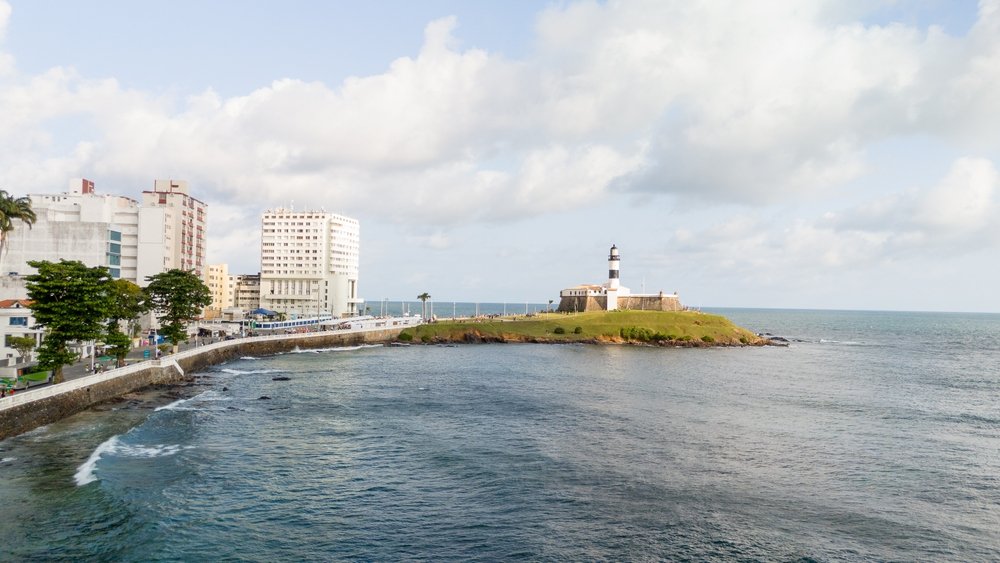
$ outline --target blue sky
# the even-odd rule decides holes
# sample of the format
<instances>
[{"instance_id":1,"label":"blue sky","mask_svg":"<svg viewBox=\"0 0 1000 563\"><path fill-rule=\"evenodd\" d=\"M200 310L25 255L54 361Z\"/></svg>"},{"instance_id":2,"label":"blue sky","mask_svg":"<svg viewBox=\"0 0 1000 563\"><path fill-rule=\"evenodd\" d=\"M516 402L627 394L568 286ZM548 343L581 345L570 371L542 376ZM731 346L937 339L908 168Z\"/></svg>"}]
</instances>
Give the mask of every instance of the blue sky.
<instances>
[{"instance_id":1,"label":"blue sky","mask_svg":"<svg viewBox=\"0 0 1000 563\"><path fill-rule=\"evenodd\" d=\"M0 0L0 186L17 194L63 191L70 177L90 177L102 192L135 195L158 177L188 178L197 197L209 203L209 258L241 273L259 270L259 213L271 207L326 208L362 221L361 294L370 300L410 298L426 290L440 301L548 301L564 286L604 280L607 248L614 242L622 249L622 282L634 289L677 291L690 306L716 306L999 311L1000 194L1000 3L920 0L875 2L377 2L76 2Z\"/></svg>"}]
</instances>

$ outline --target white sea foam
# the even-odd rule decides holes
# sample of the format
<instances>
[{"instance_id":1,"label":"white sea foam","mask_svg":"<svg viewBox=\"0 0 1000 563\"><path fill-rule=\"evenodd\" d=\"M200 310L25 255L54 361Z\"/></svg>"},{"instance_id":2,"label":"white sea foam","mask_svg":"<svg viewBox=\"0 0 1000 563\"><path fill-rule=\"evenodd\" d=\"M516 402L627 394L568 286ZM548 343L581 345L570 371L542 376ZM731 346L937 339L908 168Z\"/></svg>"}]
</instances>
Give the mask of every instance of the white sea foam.
<instances>
[{"instance_id":1,"label":"white sea foam","mask_svg":"<svg viewBox=\"0 0 1000 563\"><path fill-rule=\"evenodd\" d=\"M204 410L193 406L199 403L217 401L228 401L233 400L229 397L224 396L213 390L209 390L187 399L180 399L163 406L157 407L154 411L168 410L191 411Z\"/></svg>"},{"instance_id":2,"label":"white sea foam","mask_svg":"<svg viewBox=\"0 0 1000 563\"><path fill-rule=\"evenodd\" d=\"M241 370L230 368L224 368L220 371L233 375L239 375L260 374L275 373L279 371L274 369L248 370Z\"/></svg>"},{"instance_id":3,"label":"white sea foam","mask_svg":"<svg viewBox=\"0 0 1000 563\"><path fill-rule=\"evenodd\" d=\"M364 344L362 345L334 347L310 349L303 350L298 348L295 349L291 352L298 353L313 353L313 354L329 352L343 352L361 350L361 349L370 348L382 347L382 344Z\"/></svg>"},{"instance_id":4,"label":"white sea foam","mask_svg":"<svg viewBox=\"0 0 1000 563\"><path fill-rule=\"evenodd\" d=\"M15 457L6 457L8 458L4 458L0 459L0 463L6 463L14 461L18 458Z\"/></svg>"},{"instance_id":5,"label":"white sea foam","mask_svg":"<svg viewBox=\"0 0 1000 563\"><path fill-rule=\"evenodd\" d=\"M115 435L98 446L90 456L78 469L74 476L77 486L82 486L97 480L98 478L96 474L98 462L106 455L114 455L120 457L145 458L153 458L173 455L183 450L192 448L194 446L183 446L176 444L161 444L149 446L123 444L120 439L120 435Z\"/></svg>"},{"instance_id":6,"label":"white sea foam","mask_svg":"<svg viewBox=\"0 0 1000 563\"><path fill-rule=\"evenodd\" d=\"M251 356L244 356L239 359L241 360L259 360L259 358Z\"/></svg>"},{"instance_id":7,"label":"white sea foam","mask_svg":"<svg viewBox=\"0 0 1000 563\"><path fill-rule=\"evenodd\" d=\"M192 399L180 399L166 405L161 406L154 409L154 412L164 410L175 410L181 405L191 400Z\"/></svg>"},{"instance_id":8,"label":"white sea foam","mask_svg":"<svg viewBox=\"0 0 1000 563\"><path fill-rule=\"evenodd\" d=\"M852 341L840 341L836 340L820 339L819 342L823 344L835 344L849 346L865 346L866 344L862 342Z\"/></svg>"},{"instance_id":9,"label":"white sea foam","mask_svg":"<svg viewBox=\"0 0 1000 563\"><path fill-rule=\"evenodd\" d=\"M114 450L119 442L119 436L115 435L99 445L84 463L78 469L74 477L77 486L82 486L97 480L95 473L97 464L103 455Z\"/></svg>"}]
</instances>

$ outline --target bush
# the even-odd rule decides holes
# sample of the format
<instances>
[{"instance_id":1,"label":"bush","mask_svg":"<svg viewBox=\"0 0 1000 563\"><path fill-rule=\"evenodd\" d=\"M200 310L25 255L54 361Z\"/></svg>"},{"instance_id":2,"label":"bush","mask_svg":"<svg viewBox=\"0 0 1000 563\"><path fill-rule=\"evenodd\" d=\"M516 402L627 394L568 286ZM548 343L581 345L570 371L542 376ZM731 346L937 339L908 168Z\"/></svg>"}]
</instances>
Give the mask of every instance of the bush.
<instances>
[{"instance_id":1,"label":"bush","mask_svg":"<svg viewBox=\"0 0 1000 563\"><path fill-rule=\"evenodd\" d=\"M578 326L574 328L573 333L576 334L582 334L583 330L582 327Z\"/></svg>"},{"instance_id":2,"label":"bush","mask_svg":"<svg viewBox=\"0 0 1000 563\"><path fill-rule=\"evenodd\" d=\"M709 335L705 335L701 337L701 341L708 343L714 343L715 339L711 336Z\"/></svg>"},{"instance_id":3,"label":"bush","mask_svg":"<svg viewBox=\"0 0 1000 563\"><path fill-rule=\"evenodd\" d=\"M620 336L625 339L628 340L647 342L655 338L655 333L650 329L643 327L628 327L620 329Z\"/></svg>"},{"instance_id":4,"label":"bush","mask_svg":"<svg viewBox=\"0 0 1000 563\"><path fill-rule=\"evenodd\" d=\"M422 335L421 338L421 342L426 343L428 343L432 341L432 337L428 335Z\"/></svg>"},{"instance_id":5,"label":"bush","mask_svg":"<svg viewBox=\"0 0 1000 563\"><path fill-rule=\"evenodd\" d=\"M553 329L554 334L565 334L565 330L562 326L558 326Z\"/></svg>"},{"instance_id":6,"label":"bush","mask_svg":"<svg viewBox=\"0 0 1000 563\"><path fill-rule=\"evenodd\" d=\"M739 340L741 343L745 345L749 343L748 339L744 336L741 336Z\"/></svg>"},{"instance_id":7,"label":"bush","mask_svg":"<svg viewBox=\"0 0 1000 563\"><path fill-rule=\"evenodd\" d=\"M686 342L692 340L692 337L689 335L682 335L678 340Z\"/></svg>"},{"instance_id":8,"label":"bush","mask_svg":"<svg viewBox=\"0 0 1000 563\"><path fill-rule=\"evenodd\" d=\"M412 341L414 337L411 333L404 331L405 332L401 332L398 336L398 341L408 342Z\"/></svg>"}]
</instances>

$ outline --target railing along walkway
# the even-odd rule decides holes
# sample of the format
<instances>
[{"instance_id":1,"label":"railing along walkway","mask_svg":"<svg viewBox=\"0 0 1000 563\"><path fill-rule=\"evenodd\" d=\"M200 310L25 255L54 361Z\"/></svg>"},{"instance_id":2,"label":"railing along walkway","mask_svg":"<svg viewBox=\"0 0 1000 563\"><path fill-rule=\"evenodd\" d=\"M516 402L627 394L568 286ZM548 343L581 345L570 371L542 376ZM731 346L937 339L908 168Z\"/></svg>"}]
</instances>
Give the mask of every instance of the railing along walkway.
<instances>
[{"instance_id":1,"label":"railing along walkway","mask_svg":"<svg viewBox=\"0 0 1000 563\"><path fill-rule=\"evenodd\" d=\"M243 344L271 341L313 339L342 334L357 334L404 328L415 326L418 322L413 324L407 323L394 326L376 326L315 332L257 336L225 340L189 349L158 359L146 360L122 367L44 387L20 391L10 396L0 398L0 410L85 388L100 382L111 380L150 368L173 367L181 372L178 360L196 356L206 352L223 349Z\"/></svg>"}]
</instances>

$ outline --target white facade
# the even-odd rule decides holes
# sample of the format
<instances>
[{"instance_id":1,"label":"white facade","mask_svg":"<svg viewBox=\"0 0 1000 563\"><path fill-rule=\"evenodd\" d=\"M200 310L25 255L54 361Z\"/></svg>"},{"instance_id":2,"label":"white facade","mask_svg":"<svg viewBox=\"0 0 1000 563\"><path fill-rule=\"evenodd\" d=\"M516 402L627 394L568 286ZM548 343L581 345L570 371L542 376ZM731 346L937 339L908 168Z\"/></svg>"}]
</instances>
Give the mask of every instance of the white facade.
<instances>
[{"instance_id":1,"label":"white facade","mask_svg":"<svg viewBox=\"0 0 1000 563\"><path fill-rule=\"evenodd\" d=\"M603 284L585 284L564 289L560 291L560 298L579 297L606 297L606 311L618 310L618 299L632 296L629 288L620 285L620 254L616 245L612 245L609 252L608 263L608 280Z\"/></svg>"},{"instance_id":2,"label":"white facade","mask_svg":"<svg viewBox=\"0 0 1000 563\"><path fill-rule=\"evenodd\" d=\"M17 274L21 276L33 274L38 271L28 265L27 261L40 260L57 262L61 259L79 261L90 267L100 266L107 267L112 277L136 282L137 272L137 238L140 208L138 202L124 196L101 195L94 193L93 182L78 179L71 181L69 192L61 194L34 194L29 196L37 221L29 228L26 224L15 222L15 229L9 233L7 251L0 256L0 272L6 275Z\"/></svg>"},{"instance_id":3,"label":"white facade","mask_svg":"<svg viewBox=\"0 0 1000 563\"><path fill-rule=\"evenodd\" d=\"M189 194L188 182L180 180L155 180L153 190L142 192L142 207L140 214L138 240L139 259L138 264L138 275L141 285L145 285L145 278L170 269L192 270L199 277L204 276L206 246L207 205Z\"/></svg>"},{"instance_id":4,"label":"white facade","mask_svg":"<svg viewBox=\"0 0 1000 563\"><path fill-rule=\"evenodd\" d=\"M323 315L344 316L356 315L363 300L358 298L359 250L360 227L357 220L321 211L297 211L281 208L266 211L262 218L262 232L260 298L261 307L295 317Z\"/></svg>"},{"instance_id":5,"label":"white facade","mask_svg":"<svg viewBox=\"0 0 1000 563\"><path fill-rule=\"evenodd\" d=\"M0 298L18 298L23 296L23 276L36 273L27 261L42 260L53 262L61 260L77 260L90 267L107 267L112 278L127 280L145 286L147 277L174 268L193 270L200 276L204 268L206 205L187 195L187 182L156 180L153 191L143 192L143 204L123 196L97 194L91 181L84 179L75 179L70 182L70 191L60 194L33 194L29 196L37 220L31 227L17 222L13 231L9 233L6 252L0 254L0 272L9 278L7 283L0 285Z\"/></svg>"},{"instance_id":6,"label":"white facade","mask_svg":"<svg viewBox=\"0 0 1000 563\"><path fill-rule=\"evenodd\" d=\"M9 337L14 336L22 337L27 336L34 338L36 349L41 343L43 335L43 330L34 328L36 323L29 307L31 301L15 299L0 301L0 359L8 360L10 365L24 362L20 360L18 351L9 345Z\"/></svg>"}]
</instances>

